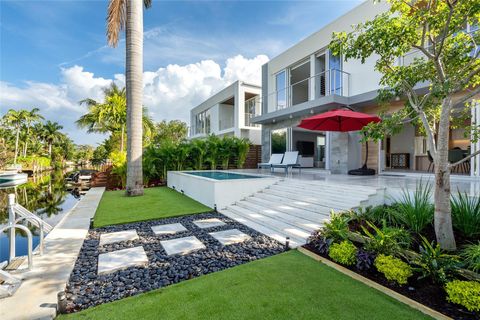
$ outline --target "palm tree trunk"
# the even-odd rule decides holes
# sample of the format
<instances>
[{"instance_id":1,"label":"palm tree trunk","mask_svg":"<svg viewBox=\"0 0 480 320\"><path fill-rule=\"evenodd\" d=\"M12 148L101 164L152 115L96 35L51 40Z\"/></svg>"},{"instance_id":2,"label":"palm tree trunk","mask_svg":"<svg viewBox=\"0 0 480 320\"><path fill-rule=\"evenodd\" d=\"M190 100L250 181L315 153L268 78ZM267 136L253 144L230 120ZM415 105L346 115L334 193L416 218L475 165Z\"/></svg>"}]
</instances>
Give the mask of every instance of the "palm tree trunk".
<instances>
[{"instance_id":1,"label":"palm tree trunk","mask_svg":"<svg viewBox=\"0 0 480 320\"><path fill-rule=\"evenodd\" d=\"M142 149L142 127L143 71L143 0L129 0L127 4L126 31L126 86L127 108L127 169L126 196L134 196L143 195Z\"/></svg>"},{"instance_id":2,"label":"palm tree trunk","mask_svg":"<svg viewBox=\"0 0 480 320\"><path fill-rule=\"evenodd\" d=\"M28 125L27 128L27 134L25 139L24 148L23 156L26 157L27 155L28 144L29 132L30 127Z\"/></svg>"},{"instance_id":3,"label":"palm tree trunk","mask_svg":"<svg viewBox=\"0 0 480 320\"><path fill-rule=\"evenodd\" d=\"M16 137L15 148L14 161L14 165L18 164L17 163L17 159L18 151L19 140L20 126L17 126Z\"/></svg>"},{"instance_id":4,"label":"palm tree trunk","mask_svg":"<svg viewBox=\"0 0 480 320\"><path fill-rule=\"evenodd\" d=\"M456 245L453 230L451 212L451 205L450 200L451 196L450 181L450 169L448 165L448 147L450 120L449 118L451 102L451 98L446 98L443 105L438 132L437 154L435 166L435 187L434 194L435 214L434 221L436 238L442 249L449 250L456 250Z\"/></svg>"}]
</instances>

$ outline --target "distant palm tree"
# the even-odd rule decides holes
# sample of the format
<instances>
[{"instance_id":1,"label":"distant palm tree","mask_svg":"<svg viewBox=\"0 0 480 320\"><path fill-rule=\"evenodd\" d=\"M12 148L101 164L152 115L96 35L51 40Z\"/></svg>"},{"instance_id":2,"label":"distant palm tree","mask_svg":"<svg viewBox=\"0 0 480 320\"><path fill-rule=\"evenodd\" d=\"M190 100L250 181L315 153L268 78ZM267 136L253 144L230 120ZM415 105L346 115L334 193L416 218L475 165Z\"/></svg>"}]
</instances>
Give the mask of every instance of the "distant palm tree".
<instances>
[{"instance_id":1,"label":"distant palm tree","mask_svg":"<svg viewBox=\"0 0 480 320\"><path fill-rule=\"evenodd\" d=\"M30 129L32 124L40 120L43 120L44 118L43 116L39 114L39 108L33 108L33 109L28 112L27 112L25 121L26 133L26 137L24 142L24 146L23 155L25 158L27 156L28 148L28 142L30 138Z\"/></svg>"},{"instance_id":2,"label":"distant palm tree","mask_svg":"<svg viewBox=\"0 0 480 320\"><path fill-rule=\"evenodd\" d=\"M25 123L28 116L28 111L24 110L17 110L11 109L6 113L5 117L6 123L14 127L15 131L15 144L14 163L16 166L17 161L19 145L19 141L20 131L22 127Z\"/></svg>"},{"instance_id":3,"label":"distant palm tree","mask_svg":"<svg viewBox=\"0 0 480 320\"><path fill-rule=\"evenodd\" d=\"M126 92L125 88L120 89L113 83L104 90L105 97L103 102L97 102L96 100L88 98L79 102L82 104L86 104L88 107L88 112L80 117L76 122L77 125L82 128L87 128L87 132L92 133L94 132L99 133L109 133L114 134L120 131L120 151L124 152L124 143L125 131L127 120L127 111ZM142 125L144 133L147 134L154 129L154 125L151 119L148 117L146 108L143 108Z\"/></svg>"},{"instance_id":4,"label":"distant palm tree","mask_svg":"<svg viewBox=\"0 0 480 320\"><path fill-rule=\"evenodd\" d=\"M107 33L108 43L114 47L118 44L119 34L121 30L126 29L126 73L127 117L127 171L126 196L134 196L143 195L142 148L143 137L142 136L142 127L143 69L143 8L142 3L147 8L151 6L151 0L110 0L108 9L107 24Z\"/></svg>"},{"instance_id":5,"label":"distant palm tree","mask_svg":"<svg viewBox=\"0 0 480 320\"><path fill-rule=\"evenodd\" d=\"M52 146L55 142L59 141L62 137L62 133L59 131L64 128L56 122L47 121L44 126L45 131L44 134L44 138L48 145L48 152L51 159L52 156Z\"/></svg>"}]
</instances>

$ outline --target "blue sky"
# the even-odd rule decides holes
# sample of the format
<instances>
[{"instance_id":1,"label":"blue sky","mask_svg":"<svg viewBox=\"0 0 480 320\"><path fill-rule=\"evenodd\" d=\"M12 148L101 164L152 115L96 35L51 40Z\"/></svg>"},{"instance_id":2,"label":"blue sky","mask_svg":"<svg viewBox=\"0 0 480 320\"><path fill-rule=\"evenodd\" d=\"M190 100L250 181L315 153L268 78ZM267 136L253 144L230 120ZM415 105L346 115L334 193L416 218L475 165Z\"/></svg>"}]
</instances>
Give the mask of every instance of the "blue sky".
<instances>
[{"instance_id":1,"label":"blue sky","mask_svg":"<svg viewBox=\"0 0 480 320\"><path fill-rule=\"evenodd\" d=\"M153 1L152 7L144 13L145 46L144 55L145 70L152 79L147 106L156 120L178 118L188 121L188 110L210 94L232 81L238 76L259 78L260 65L360 3L360 1ZM1 41L0 70L0 115L10 108L39 106L49 118L62 123L77 143L94 143L100 141L102 137L92 135L87 137L72 124L86 109L76 103L88 95L101 99L101 87L114 79L121 82L124 69L124 43L120 41L119 48L107 48L105 37L105 21L107 1L39 1L10 1L0 0L0 37ZM189 86L192 81L196 89L192 94Z\"/></svg>"}]
</instances>

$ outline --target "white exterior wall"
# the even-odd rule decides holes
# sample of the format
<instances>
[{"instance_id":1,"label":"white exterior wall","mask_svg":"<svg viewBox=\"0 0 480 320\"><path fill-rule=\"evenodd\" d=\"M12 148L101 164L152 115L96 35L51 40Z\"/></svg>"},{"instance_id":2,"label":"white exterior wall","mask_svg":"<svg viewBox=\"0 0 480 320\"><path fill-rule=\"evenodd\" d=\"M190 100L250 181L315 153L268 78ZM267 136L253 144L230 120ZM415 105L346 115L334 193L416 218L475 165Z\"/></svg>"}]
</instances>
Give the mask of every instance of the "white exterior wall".
<instances>
[{"instance_id":1,"label":"white exterior wall","mask_svg":"<svg viewBox=\"0 0 480 320\"><path fill-rule=\"evenodd\" d=\"M343 31L347 32L352 30L352 25L357 24L372 19L378 14L387 11L389 6L385 1L375 4L371 1L366 1L344 15L303 40L268 62L268 79L267 83L268 103L268 112L274 111L275 97L271 94L276 91L275 84L276 80L275 75L279 72L305 59L311 59L311 55L327 48L331 40L332 33ZM362 65L359 60L351 60L343 63L343 71L350 73L349 94L350 96L378 89L379 84L380 74L374 70L375 57L371 57ZM315 76L312 69L310 76Z\"/></svg>"},{"instance_id":2,"label":"white exterior wall","mask_svg":"<svg viewBox=\"0 0 480 320\"><path fill-rule=\"evenodd\" d=\"M195 116L203 111L211 109L211 133L215 135L233 135L237 137L248 137L253 144L260 144L261 127L249 127L245 126L245 92L261 96L261 87L239 81L237 81L209 98L205 101L190 111L190 126L194 131L195 121ZM233 119L233 126L226 128L220 128L220 122L225 123ZM195 134L192 130L188 138L196 138L205 137L205 134ZM229 100L234 97L234 106L221 103Z\"/></svg>"}]
</instances>

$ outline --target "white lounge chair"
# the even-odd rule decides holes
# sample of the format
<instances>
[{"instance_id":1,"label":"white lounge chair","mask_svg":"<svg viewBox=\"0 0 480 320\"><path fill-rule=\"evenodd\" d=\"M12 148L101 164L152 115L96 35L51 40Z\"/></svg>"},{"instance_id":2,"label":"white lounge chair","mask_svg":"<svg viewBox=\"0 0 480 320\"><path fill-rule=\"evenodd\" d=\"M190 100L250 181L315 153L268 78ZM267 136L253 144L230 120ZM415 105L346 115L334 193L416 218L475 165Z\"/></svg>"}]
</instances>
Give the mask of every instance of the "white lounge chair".
<instances>
[{"instance_id":1,"label":"white lounge chair","mask_svg":"<svg viewBox=\"0 0 480 320\"><path fill-rule=\"evenodd\" d=\"M289 152L285 152L282 162L279 164L272 165L272 170L276 168L281 168L285 169L285 173L288 174L289 167L290 168L297 168L301 171L301 167L298 161L298 151L291 151Z\"/></svg>"},{"instance_id":2,"label":"white lounge chair","mask_svg":"<svg viewBox=\"0 0 480 320\"><path fill-rule=\"evenodd\" d=\"M257 168L257 169L264 168L270 168L271 170L272 165L279 164L281 164L284 155L282 154L272 154L269 161L265 163L258 163Z\"/></svg>"}]
</instances>

